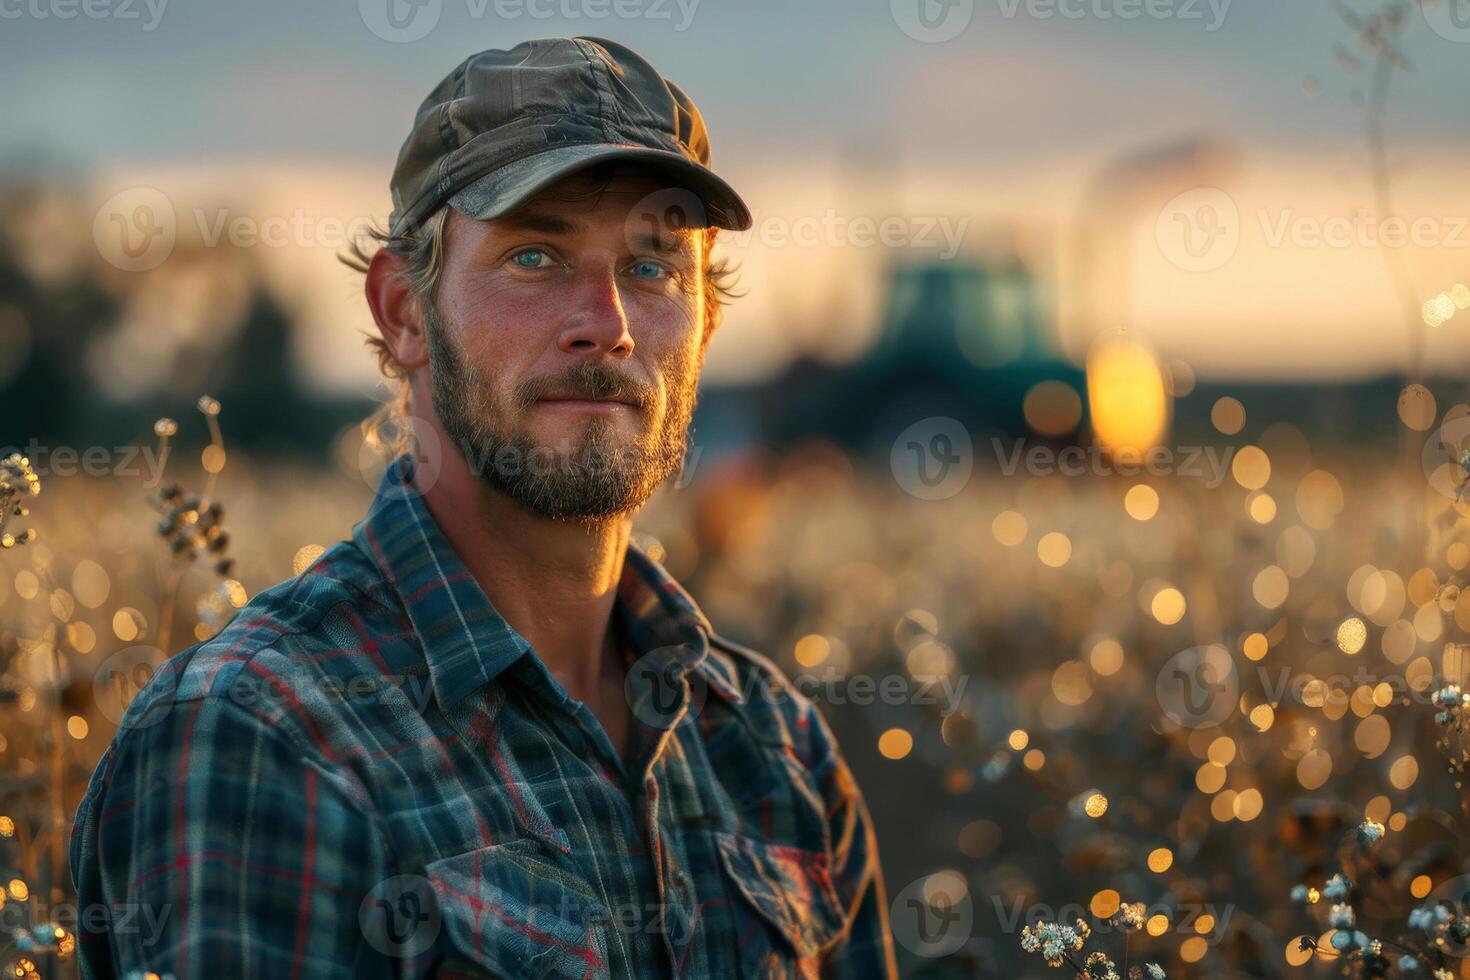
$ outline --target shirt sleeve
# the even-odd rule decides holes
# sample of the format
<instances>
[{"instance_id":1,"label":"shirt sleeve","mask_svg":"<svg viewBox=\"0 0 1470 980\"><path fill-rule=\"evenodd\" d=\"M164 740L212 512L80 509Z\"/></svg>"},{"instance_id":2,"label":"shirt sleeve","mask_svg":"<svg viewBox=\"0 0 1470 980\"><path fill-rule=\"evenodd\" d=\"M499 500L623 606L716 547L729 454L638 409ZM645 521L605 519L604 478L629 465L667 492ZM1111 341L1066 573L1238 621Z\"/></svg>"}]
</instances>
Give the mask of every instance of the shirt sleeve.
<instances>
[{"instance_id":1,"label":"shirt sleeve","mask_svg":"<svg viewBox=\"0 0 1470 980\"><path fill-rule=\"evenodd\" d=\"M78 895L78 955L82 978L112 978L136 969L180 977L392 977L394 962L365 942L358 915L365 898L393 874L385 837L342 776L297 749L296 739L227 698L176 701L119 734L102 760L78 812L70 846L73 879Z\"/></svg>"},{"instance_id":2,"label":"shirt sleeve","mask_svg":"<svg viewBox=\"0 0 1470 980\"><path fill-rule=\"evenodd\" d=\"M839 980L846 978L898 977L889 918L889 909L874 827L863 795L830 730L817 708L806 701L801 707L809 713L803 726L810 734L809 763L820 788L826 808L831 842L831 875L833 887L851 919L849 927L822 959L821 977Z\"/></svg>"}]
</instances>

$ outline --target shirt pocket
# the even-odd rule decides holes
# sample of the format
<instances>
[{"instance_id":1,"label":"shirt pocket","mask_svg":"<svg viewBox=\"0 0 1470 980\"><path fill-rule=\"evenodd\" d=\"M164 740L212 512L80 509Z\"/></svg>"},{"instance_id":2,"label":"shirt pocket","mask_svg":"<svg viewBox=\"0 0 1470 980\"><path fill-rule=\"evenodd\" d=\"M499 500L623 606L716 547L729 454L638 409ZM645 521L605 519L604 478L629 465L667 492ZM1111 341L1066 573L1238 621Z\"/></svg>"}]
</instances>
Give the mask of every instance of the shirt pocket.
<instances>
[{"instance_id":1,"label":"shirt pocket","mask_svg":"<svg viewBox=\"0 0 1470 980\"><path fill-rule=\"evenodd\" d=\"M607 957L604 908L585 880L547 842L526 838L458 854L429 863L424 870L441 914L441 946L447 951L441 970L473 976L486 975L509 980L599 980L610 976Z\"/></svg>"},{"instance_id":2,"label":"shirt pocket","mask_svg":"<svg viewBox=\"0 0 1470 980\"><path fill-rule=\"evenodd\" d=\"M741 976L747 978L817 978L821 954L839 938L846 925L844 912L832 886L827 854L774 843L744 835L715 831L715 839L722 869L736 900L732 904Z\"/></svg>"}]
</instances>

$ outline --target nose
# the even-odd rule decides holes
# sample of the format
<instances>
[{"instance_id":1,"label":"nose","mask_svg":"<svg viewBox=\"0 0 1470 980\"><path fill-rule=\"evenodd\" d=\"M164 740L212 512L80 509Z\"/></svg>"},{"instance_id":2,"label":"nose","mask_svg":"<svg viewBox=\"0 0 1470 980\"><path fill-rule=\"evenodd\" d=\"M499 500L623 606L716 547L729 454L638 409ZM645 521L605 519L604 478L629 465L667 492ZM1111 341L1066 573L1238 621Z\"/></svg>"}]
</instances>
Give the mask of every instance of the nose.
<instances>
[{"instance_id":1,"label":"nose","mask_svg":"<svg viewBox=\"0 0 1470 980\"><path fill-rule=\"evenodd\" d=\"M558 337L558 346L562 351L586 356L605 354L618 358L631 357L634 345L619 292L615 270L610 258L584 263L568 287L573 293L572 312L563 325Z\"/></svg>"}]
</instances>

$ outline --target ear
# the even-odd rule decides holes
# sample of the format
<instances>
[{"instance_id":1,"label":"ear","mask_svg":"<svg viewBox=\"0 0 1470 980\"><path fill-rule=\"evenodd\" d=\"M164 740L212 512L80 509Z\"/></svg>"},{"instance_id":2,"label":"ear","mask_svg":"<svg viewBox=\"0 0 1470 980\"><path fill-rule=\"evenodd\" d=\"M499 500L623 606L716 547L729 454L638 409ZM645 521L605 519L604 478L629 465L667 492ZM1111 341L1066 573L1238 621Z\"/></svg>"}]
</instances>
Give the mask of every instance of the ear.
<instances>
[{"instance_id":1,"label":"ear","mask_svg":"<svg viewBox=\"0 0 1470 980\"><path fill-rule=\"evenodd\" d=\"M410 289L404 259L386 248L380 248L372 258L365 278L364 289L367 302L384 342L395 359L408 372L428 364L428 352L417 301Z\"/></svg>"}]
</instances>

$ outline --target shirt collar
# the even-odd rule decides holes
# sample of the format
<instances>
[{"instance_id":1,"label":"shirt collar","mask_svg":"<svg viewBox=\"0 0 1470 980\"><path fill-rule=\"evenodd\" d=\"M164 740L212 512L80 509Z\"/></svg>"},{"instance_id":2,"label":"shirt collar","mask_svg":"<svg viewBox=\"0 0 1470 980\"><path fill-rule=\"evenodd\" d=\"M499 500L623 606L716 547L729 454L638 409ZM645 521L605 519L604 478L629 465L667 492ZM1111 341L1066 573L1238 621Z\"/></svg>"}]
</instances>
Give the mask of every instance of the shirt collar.
<instances>
[{"instance_id":1,"label":"shirt collar","mask_svg":"<svg viewBox=\"0 0 1470 980\"><path fill-rule=\"evenodd\" d=\"M488 683L531 650L530 644L499 614L447 540L412 483L414 458L407 453L394 459L384 473L367 516L353 529L354 542L372 559L393 590L397 592L422 644L434 695L441 711L448 711L464 697ZM687 669L697 671L723 695L737 703L742 699L732 670L710 657L708 638L713 629L693 598L658 563L630 541L618 590L618 609L639 652L669 652Z\"/></svg>"}]
</instances>

